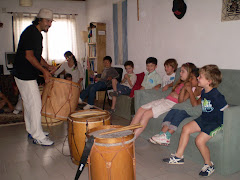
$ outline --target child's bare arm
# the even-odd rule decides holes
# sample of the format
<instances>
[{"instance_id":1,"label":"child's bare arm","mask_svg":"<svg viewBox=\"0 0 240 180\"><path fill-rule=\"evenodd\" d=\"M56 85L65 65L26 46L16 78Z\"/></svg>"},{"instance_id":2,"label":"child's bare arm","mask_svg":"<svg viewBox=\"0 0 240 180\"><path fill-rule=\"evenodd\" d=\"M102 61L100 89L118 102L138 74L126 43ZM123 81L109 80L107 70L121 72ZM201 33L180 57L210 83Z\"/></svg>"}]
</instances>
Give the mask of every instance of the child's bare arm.
<instances>
[{"instance_id":1,"label":"child's bare arm","mask_svg":"<svg viewBox=\"0 0 240 180\"><path fill-rule=\"evenodd\" d=\"M131 87L133 87L133 85L128 74L125 74L124 77L128 82Z\"/></svg>"},{"instance_id":2,"label":"child's bare arm","mask_svg":"<svg viewBox=\"0 0 240 180\"><path fill-rule=\"evenodd\" d=\"M151 88L157 90L161 87L161 84L156 85L155 87Z\"/></svg>"},{"instance_id":3,"label":"child's bare arm","mask_svg":"<svg viewBox=\"0 0 240 180\"><path fill-rule=\"evenodd\" d=\"M122 83L124 83L126 81L125 76L125 74L121 82Z\"/></svg>"},{"instance_id":4,"label":"child's bare arm","mask_svg":"<svg viewBox=\"0 0 240 180\"><path fill-rule=\"evenodd\" d=\"M198 90L200 89L196 89L194 93L192 90L192 88L188 87L185 89L188 91L189 95L190 101L193 107L194 107L200 104L201 102L201 98L199 98L198 101L195 97L200 95L201 93L202 92ZM196 95L195 93L196 91Z\"/></svg>"},{"instance_id":5,"label":"child's bare arm","mask_svg":"<svg viewBox=\"0 0 240 180\"><path fill-rule=\"evenodd\" d=\"M172 83L165 85L162 89L162 91L164 91L168 90L169 87L173 87L173 81Z\"/></svg>"},{"instance_id":6,"label":"child's bare arm","mask_svg":"<svg viewBox=\"0 0 240 180\"><path fill-rule=\"evenodd\" d=\"M145 88L143 85L140 89L140 90L144 90Z\"/></svg>"},{"instance_id":7,"label":"child's bare arm","mask_svg":"<svg viewBox=\"0 0 240 180\"><path fill-rule=\"evenodd\" d=\"M189 85L191 88L191 84L189 81L188 84L187 82L181 90L178 98L178 102L180 103L185 101L189 98L189 94L186 89Z\"/></svg>"},{"instance_id":8,"label":"child's bare arm","mask_svg":"<svg viewBox=\"0 0 240 180\"><path fill-rule=\"evenodd\" d=\"M165 86L168 86L168 88L171 87L173 87L173 82Z\"/></svg>"}]
</instances>

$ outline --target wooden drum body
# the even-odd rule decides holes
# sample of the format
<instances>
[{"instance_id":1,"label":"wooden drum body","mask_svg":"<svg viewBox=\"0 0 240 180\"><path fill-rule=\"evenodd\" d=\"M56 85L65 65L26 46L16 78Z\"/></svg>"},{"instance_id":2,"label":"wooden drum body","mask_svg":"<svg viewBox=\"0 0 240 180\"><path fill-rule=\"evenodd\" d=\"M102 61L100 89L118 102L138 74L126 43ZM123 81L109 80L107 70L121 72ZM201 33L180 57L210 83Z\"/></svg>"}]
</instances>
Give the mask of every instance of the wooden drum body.
<instances>
[{"instance_id":1,"label":"wooden drum body","mask_svg":"<svg viewBox=\"0 0 240 180\"><path fill-rule=\"evenodd\" d=\"M50 82L45 84L42 95L42 108L41 112L42 116L42 124L45 125L53 125L61 123L61 121L67 121L67 119L70 113L74 112L78 104L78 102L80 94L80 85L74 82L58 78L50 78Z\"/></svg>"},{"instance_id":2,"label":"wooden drum body","mask_svg":"<svg viewBox=\"0 0 240 180\"><path fill-rule=\"evenodd\" d=\"M72 162L78 165L80 161L85 145L86 136L85 134L88 130L99 126L106 125L110 125L110 116L109 112L102 110L92 109L94 110L89 109L91 110L81 110L71 114L68 119L68 139L69 147L71 155Z\"/></svg>"},{"instance_id":3,"label":"wooden drum body","mask_svg":"<svg viewBox=\"0 0 240 180\"><path fill-rule=\"evenodd\" d=\"M88 135L93 135L95 140L88 158L89 179L94 180L136 180L136 175L135 154L135 146L134 142L135 138L133 132L130 130L110 134L106 135L99 135L99 133L122 127L122 126L113 125L109 126L101 126L94 128L89 131Z\"/></svg>"}]
</instances>

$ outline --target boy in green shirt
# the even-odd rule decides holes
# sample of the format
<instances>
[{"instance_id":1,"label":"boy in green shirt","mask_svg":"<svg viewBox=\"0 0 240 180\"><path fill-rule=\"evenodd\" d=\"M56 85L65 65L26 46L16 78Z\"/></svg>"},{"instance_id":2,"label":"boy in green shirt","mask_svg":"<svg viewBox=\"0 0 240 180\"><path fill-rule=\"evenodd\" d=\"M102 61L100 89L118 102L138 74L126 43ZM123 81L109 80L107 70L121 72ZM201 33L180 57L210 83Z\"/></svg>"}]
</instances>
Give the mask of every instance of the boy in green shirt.
<instances>
[{"instance_id":1,"label":"boy in green shirt","mask_svg":"<svg viewBox=\"0 0 240 180\"><path fill-rule=\"evenodd\" d=\"M153 57L149 57L146 61L146 68L148 72L149 73L146 73L143 81L141 85L142 85L141 89L153 89L158 90L161 86L162 80L159 74L155 71L157 67L157 59Z\"/></svg>"}]
</instances>

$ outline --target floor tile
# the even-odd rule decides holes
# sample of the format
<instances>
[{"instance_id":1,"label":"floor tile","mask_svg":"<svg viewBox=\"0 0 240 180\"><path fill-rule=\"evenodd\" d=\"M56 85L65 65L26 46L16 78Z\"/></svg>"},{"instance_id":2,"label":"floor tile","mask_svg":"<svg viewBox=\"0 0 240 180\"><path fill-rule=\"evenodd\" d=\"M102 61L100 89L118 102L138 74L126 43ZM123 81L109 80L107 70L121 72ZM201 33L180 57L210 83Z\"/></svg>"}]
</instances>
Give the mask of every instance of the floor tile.
<instances>
[{"instance_id":1,"label":"floor tile","mask_svg":"<svg viewBox=\"0 0 240 180\"><path fill-rule=\"evenodd\" d=\"M24 124L9 126L0 126L0 180L32 180L34 176L34 180L65 180L74 179L78 166L72 163L69 149L67 136L68 134L66 121L62 124L54 127L43 127L44 131L50 132L50 137L55 143L53 146L45 147L33 144L31 140L28 139ZM175 165L170 165L163 162L162 159L170 156L170 153L167 147L155 145L140 137L135 142L136 168L136 176L137 180L172 180L176 179L181 180L188 180L203 179L198 174L203 165L194 163L189 159L185 159L185 164L181 166ZM209 177L204 179L213 180L238 180L240 176L240 172L227 176L222 176L216 173ZM113 115L111 118L113 124L126 126L129 125L130 121ZM88 167L85 168L79 180L88 180Z\"/></svg>"}]
</instances>

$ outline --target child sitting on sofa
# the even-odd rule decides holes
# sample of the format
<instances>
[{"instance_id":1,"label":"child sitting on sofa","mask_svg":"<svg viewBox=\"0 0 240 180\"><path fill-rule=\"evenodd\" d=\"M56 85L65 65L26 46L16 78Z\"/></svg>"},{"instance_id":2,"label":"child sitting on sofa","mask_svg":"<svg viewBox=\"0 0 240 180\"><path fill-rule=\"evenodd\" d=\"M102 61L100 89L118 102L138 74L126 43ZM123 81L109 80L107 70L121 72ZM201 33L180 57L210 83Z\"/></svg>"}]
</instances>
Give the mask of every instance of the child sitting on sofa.
<instances>
[{"instance_id":1,"label":"child sitting on sofa","mask_svg":"<svg viewBox=\"0 0 240 180\"><path fill-rule=\"evenodd\" d=\"M158 90L161 86L162 81L160 75L156 72L157 64L158 60L154 57L149 57L146 61L146 70L149 72L145 74L144 79L141 85L142 87L139 89L153 89Z\"/></svg>"},{"instance_id":2,"label":"child sitting on sofa","mask_svg":"<svg viewBox=\"0 0 240 180\"><path fill-rule=\"evenodd\" d=\"M112 86L114 91L109 93L109 94L112 98L112 105L110 111L110 113L114 113L115 112L115 108L117 99L117 96L122 95L130 95L132 87L133 87L136 82L137 78L136 74L133 72L134 68L134 65L132 61L126 61L124 64L125 69L127 73L125 74L123 79L122 80L121 84L119 83L118 82L116 78L112 79Z\"/></svg>"},{"instance_id":3,"label":"child sitting on sofa","mask_svg":"<svg viewBox=\"0 0 240 180\"><path fill-rule=\"evenodd\" d=\"M200 74L198 80L198 85L203 88L201 95L202 115L196 119L183 126L179 143L177 151L174 155L173 153L170 158L163 159L163 161L172 164L184 164L184 159L183 154L189 140L190 134L194 133L199 132L199 133L195 140L197 146L204 160L205 164L199 174L201 176L210 176L214 171L214 165L210 158L210 153L209 149L206 144L209 140L221 130L223 125L223 113L224 109L228 107L227 103L224 96L216 89L221 82L222 78L221 72L216 65L206 65L200 69Z\"/></svg>"},{"instance_id":4,"label":"child sitting on sofa","mask_svg":"<svg viewBox=\"0 0 240 180\"><path fill-rule=\"evenodd\" d=\"M169 87L173 87L173 83L175 79L175 73L177 69L178 65L177 61L174 59L168 59L164 62L165 74L163 75L162 86L162 91L166 91Z\"/></svg>"},{"instance_id":5,"label":"child sitting on sofa","mask_svg":"<svg viewBox=\"0 0 240 180\"><path fill-rule=\"evenodd\" d=\"M162 124L162 128L159 134L156 134L148 140L154 144L166 145L170 145L170 140L171 136L177 129L180 123L186 118L190 117L190 115L184 110L175 109L171 109L164 119ZM189 94L190 101L193 107L198 105L202 102L200 97L202 88L198 86L198 81L197 79L199 75L199 70L200 69L196 68L191 71L189 82L181 89L185 92Z\"/></svg>"},{"instance_id":6,"label":"child sitting on sofa","mask_svg":"<svg viewBox=\"0 0 240 180\"><path fill-rule=\"evenodd\" d=\"M186 82L188 82L190 77L190 73L196 66L192 63L186 63L181 66L180 74L180 78L177 82L175 86L173 88L171 93L165 98L159 99L151 102L140 107L136 113L131 123L132 124L140 123L144 127L133 130L137 138L145 128L147 125L148 121L152 118L156 118L162 114L169 111L176 103L180 103L185 101L189 97L188 93L183 93L185 92L180 90L184 87L184 86Z\"/></svg>"},{"instance_id":7,"label":"child sitting on sofa","mask_svg":"<svg viewBox=\"0 0 240 180\"><path fill-rule=\"evenodd\" d=\"M103 90L104 90L108 87L112 86L112 79L117 78L118 78L119 74L118 73L114 67L111 67L112 59L110 56L105 56L103 60L104 68L104 69L101 75L101 78L97 78L98 82L97 83L88 85L86 89L81 92L79 100L79 103L82 103L83 100L88 97L88 104L82 108L85 110L89 109L93 107L96 94L96 91Z\"/></svg>"}]
</instances>

